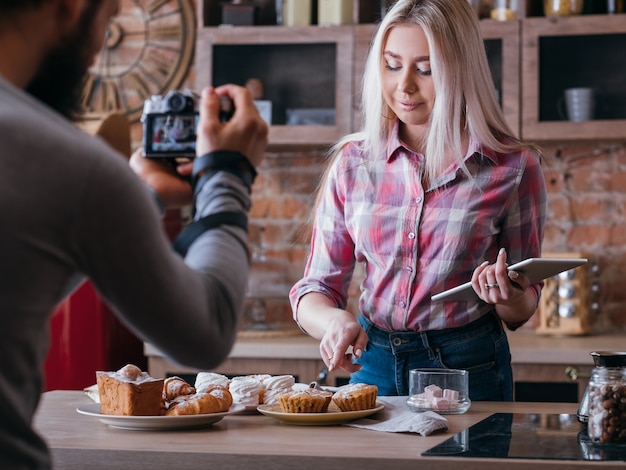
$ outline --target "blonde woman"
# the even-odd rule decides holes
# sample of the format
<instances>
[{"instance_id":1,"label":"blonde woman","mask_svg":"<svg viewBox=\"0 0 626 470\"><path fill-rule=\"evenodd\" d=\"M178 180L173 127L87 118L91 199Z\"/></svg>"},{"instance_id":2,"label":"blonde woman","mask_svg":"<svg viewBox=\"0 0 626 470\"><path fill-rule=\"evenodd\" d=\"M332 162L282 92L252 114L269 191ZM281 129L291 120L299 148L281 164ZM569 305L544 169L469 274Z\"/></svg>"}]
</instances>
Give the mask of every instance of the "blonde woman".
<instances>
[{"instance_id":1,"label":"blonde woman","mask_svg":"<svg viewBox=\"0 0 626 470\"><path fill-rule=\"evenodd\" d=\"M316 201L310 253L303 278L293 286L290 295L294 317L303 330L320 341L320 353L331 370L340 368L351 373L351 381L376 384L381 395L408 395L408 370L418 367L469 369L471 400L512 400L512 378L509 347L503 323L513 330L527 321L536 309L542 283L532 284L522 273L507 273L507 263L540 256L545 215L545 185L538 150L516 138L504 119L495 95L477 17L466 0L399 0L385 15L373 40L363 79L362 107L364 122L361 131L343 139L335 146ZM433 303L430 296L470 280L479 300ZM365 266L357 316L346 310L348 289L356 262Z\"/></svg>"}]
</instances>

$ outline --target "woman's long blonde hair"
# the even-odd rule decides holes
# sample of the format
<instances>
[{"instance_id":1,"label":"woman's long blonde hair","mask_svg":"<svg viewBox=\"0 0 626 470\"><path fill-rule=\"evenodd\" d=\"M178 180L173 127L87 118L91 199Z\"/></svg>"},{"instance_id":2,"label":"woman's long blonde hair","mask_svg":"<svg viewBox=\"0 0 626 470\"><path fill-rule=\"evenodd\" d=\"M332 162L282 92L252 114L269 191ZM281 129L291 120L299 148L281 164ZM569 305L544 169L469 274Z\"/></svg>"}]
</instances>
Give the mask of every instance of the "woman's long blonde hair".
<instances>
[{"instance_id":1,"label":"woman's long blonde hair","mask_svg":"<svg viewBox=\"0 0 626 470\"><path fill-rule=\"evenodd\" d=\"M424 145L426 180L432 181L444 171L446 166L446 155L453 155L464 169L462 139L465 132L477 140L479 144L500 152L514 151L528 145L519 140L506 122L497 99L494 85L477 16L467 0L399 0L390 9L381 22L371 44L362 81L361 104L363 123L360 131L342 138L331 150L331 159L339 154L346 143L353 141L363 141L363 150L369 154L378 154L385 151L385 146L395 123L396 116L383 99L382 82L383 51L389 31L397 25L414 24L422 28L429 43L432 78L435 88L435 100Z\"/></svg>"}]
</instances>

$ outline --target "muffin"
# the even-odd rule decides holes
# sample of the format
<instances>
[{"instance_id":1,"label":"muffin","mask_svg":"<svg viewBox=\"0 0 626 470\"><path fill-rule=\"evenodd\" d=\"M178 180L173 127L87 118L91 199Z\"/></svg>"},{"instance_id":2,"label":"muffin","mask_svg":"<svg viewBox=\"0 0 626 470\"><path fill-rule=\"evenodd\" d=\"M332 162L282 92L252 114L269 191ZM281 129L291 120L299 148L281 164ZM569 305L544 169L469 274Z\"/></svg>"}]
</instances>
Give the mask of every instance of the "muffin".
<instances>
[{"instance_id":1,"label":"muffin","mask_svg":"<svg viewBox=\"0 0 626 470\"><path fill-rule=\"evenodd\" d=\"M277 398L283 413L325 413L327 410L332 398L332 393L326 391L314 389L307 389L303 390L294 390L280 394Z\"/></svg>"},{"instance_id":2,"label":"muffin","mask_svg":"<svg viewBox=\"0 0 626 470\"><path fill-rule=\"evenodd\" d=\"M370 385L362 383L345 385L333 395L332 399L335 405L342 411L357 411L375 408L378 389L376 385Z\"/></svg>"}]
</instances>

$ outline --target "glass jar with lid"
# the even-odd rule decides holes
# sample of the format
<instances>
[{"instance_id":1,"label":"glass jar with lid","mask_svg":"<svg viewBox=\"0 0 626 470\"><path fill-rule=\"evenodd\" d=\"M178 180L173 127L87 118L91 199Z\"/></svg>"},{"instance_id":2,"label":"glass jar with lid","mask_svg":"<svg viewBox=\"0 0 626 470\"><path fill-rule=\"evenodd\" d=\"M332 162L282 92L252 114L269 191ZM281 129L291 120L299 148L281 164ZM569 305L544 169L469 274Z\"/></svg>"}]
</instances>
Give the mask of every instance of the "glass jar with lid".
<instances>
[{"instance_id":1,"label":"glass jar with lid","mask_svg":"<svg viewBox=\"0 0 626 470\"><path fill-rule=\"evenodd\" d=\"M592 442L600 444L626 443L626 367L597 367L592 370L588 390L588 435Z\"/></svg>"},{"instance_id":2,"label":"glass jar with lid","mask_svg":"<svg viewBox=\"0 0 626 470\"><path fill-rule=\"evenodd\" d=\"M544 16L563 16L576 15L581 14L583 7L583 0L544 0Z\"/></svg>"},{"instance_id":3,"label":"glass jar with lid","mask_svg":"<svg viewBox=\"0 0 626 470\"><path fill-rule=\"evenodd\" d=\"M506 21L513 20L517 19L517 11L518 9L517 0L494 0L490 15L491 19L494 19L500 21Z\"/></svg>"}]
</instances>

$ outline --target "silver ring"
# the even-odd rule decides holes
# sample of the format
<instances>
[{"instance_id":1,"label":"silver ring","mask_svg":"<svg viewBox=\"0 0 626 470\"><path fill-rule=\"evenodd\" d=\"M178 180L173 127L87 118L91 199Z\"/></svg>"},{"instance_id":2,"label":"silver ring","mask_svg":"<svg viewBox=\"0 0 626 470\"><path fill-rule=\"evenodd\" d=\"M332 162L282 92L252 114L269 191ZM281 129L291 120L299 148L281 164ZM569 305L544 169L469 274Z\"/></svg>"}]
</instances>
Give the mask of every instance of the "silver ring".
<instances>
[{"instance_id":1,"label":"silver ring","mask_svg":"<svg viewBox=\"0 0 626 470\"><path fill-rule=\"evenodd\" d=\"M496 283L493 284L487 283L484 285L486 289L497 288L500 286Z\"/></svg>"}]
</instances>

